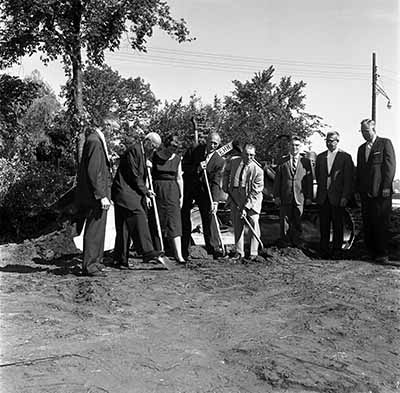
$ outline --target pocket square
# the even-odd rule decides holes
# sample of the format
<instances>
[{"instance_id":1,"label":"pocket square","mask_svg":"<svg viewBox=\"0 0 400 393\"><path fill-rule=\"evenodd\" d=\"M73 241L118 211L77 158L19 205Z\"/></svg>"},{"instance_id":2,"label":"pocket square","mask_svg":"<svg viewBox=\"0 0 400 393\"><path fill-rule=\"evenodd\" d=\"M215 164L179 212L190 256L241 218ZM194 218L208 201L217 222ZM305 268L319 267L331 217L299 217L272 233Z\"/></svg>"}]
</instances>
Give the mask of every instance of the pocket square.
<instances>
[{"instance_id":1,"label":"pocket square","mask_svg":"<svg viewBox=\"0 0 400 393\"><path fill-rule=\"evenodd\" d=\"M381 153L379 150L378 152L374 152L373 155L376 155Z\"/></svg>"}]
</instances>

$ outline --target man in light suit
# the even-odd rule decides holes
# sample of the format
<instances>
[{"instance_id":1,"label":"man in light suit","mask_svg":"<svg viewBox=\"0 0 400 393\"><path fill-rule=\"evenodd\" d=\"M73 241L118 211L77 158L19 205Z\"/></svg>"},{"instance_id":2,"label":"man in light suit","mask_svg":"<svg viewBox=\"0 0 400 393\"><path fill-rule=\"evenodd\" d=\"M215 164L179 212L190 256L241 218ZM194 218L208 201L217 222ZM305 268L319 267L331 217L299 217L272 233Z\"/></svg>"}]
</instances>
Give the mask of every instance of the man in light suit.
<instances>
[{"instance_id":1,"label":"man in light suit","mask_svg":"<svg viewBox=\"0 0 400 393\"><path fill-rule=\"evenodd\" d=\"M354 166L350 154L338 149L339 133L335 131L327 133L326 142L327 150L317 156L315 170L317 185L317 196L316 201L320 208L320 248L321 256L327 258L332 257L340 257L343 241L343 220L345 208L352 195L353 189ZM333 230L333 234L332 255L329 249L331 223Z\"/></svg>"},{"instance_id":2,"label":"man in light suit","mask_svg":"<svg viewBox=\"0 0 400 393\"><path fill-rule=\"evenodd\" d=\"M112 199L114 203L116 237L114 251L114 267L125 270L130 268L128 261L130 237L143 255L143 262L156 261L161 254L161 252L154 250L153 244L148 222L147 213L147 204L149 200L154 194L146 185L147 177L147 159L150 159L153 151L159 148L161 144L161 138L156 132L150 132L144 139L143 143L139 142L134 145L121 156L119 166L112 185Z\"/></svg>"},{"instance_id":3,"label":"man in light suit","mask_svg":"<svg viewBox=\"0 0 400 393\"><path fill-rule=\"evenodd\" d=\"M375 121L368 119L361 121L361 132L366 142L359 147L357 157L356 184L356 190L360 196L362 208L362 212L364 235L364 240L371 257L380 263L388 263L387 236L387 231L390 219L392 198L392 185L395 173L396 164L395 155L392 143L389 139L376 136Z\"/></svg>"},{"instance_id":4,"label":"man in light suit","mask_svg":"<svg viewBox=\"0 0 400 393\"><path fill-rule=\"evenodd\" d=\"M313 182L311 164L310 160L300 155L301 141L298 137L292 137L289 146L290 154L282 157L282 160L277 169L274 181L273 194L276 203L280 208L280 220L281 242L285 245L301 246L300 236L302 231L301 224L301 218L303 211L303 204L307 205L311 203Z\"/></svg>"},{"instance_id":5,"label":"man in light suit","mask_svg":"<svg viewBox=\"0 0 400 393\"><path fill-rule=\"evenodd\" d=\"M192 225L191 224L191 210L193 206L193 201L197 203L200 212L206 248L208 253L217 258L223 255L217 228L216 224L210 212L216 212L221 195L221 187L222 173L224 165L224 160L216 151L220 145L221 139L218 133L213 132L208 135L206 144L201 143L188 150L183 157L182 164L184 187L183 203L181 211L182 225L182 255L186 260L189 256L189 249L191 238ZM205 170L210 187L213 203L211 204L205 177Z\"/></svg>"},{"instance_id":6,"label":"man in light suit","mask_svg":"<svg viewBox=\"0 0 400 393\"><path fill-rule=\"evenodd\" d=\"M107 211L110 205L110 195L111 181L110 162L104 136L100 129L96 128L88 130L82 154L78 175L75 199L75 203L78 209L78 215L82 218L80 231L85 220L86 221L83 240L83 255L82 274L88 276L102 276L104 275L102 262L103 258L106 222L107 218Z\"/></svg>"},{"instance_id":7,"label":"man in light suit","mask_svg":"<svg viewBox=\"0 0 400 393\"><path fill-rule=\"evenodd\" d=\"M259 215L261 211L262 205L264 182L264 172L254 160L255 154L255 149L254 145L246 144L243 150L242 157L233 157L228 163L225 169L223 177L223 190L229 195L228 202L231 208L231 214L234 230L236 253L233 259L241 260L245 257L244 246L244 228L243 217L247 217L255 230L256 234L260 237ZM257 258L259 245L256 238L252 233L250 248L250 259Z\"/></svg>"}]
</instances>

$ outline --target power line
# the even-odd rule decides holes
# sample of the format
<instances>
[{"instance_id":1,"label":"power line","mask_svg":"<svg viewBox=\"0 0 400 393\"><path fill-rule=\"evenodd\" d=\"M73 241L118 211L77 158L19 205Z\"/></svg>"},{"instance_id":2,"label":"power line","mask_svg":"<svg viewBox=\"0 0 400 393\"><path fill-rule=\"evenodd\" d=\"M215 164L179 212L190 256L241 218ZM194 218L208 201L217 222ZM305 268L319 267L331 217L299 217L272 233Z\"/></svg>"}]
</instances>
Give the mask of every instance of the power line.
<instances>
[{"instance_id":1,"label":"power line","mask_svg":"<svg viewBox=\"0 0 400 393\"><path fill-rule=\"evenodd\" d=\"M155 47L148 47L149 52L151 51L188 56L206 57L217 58L235 61L260 62L272 62L276 64L296 65L303 66L318 66L338 68L369 69L369 65L363 64L347 64L333 63L311 62L307 62L294 60L267 58L258 57L242 56L231 55L214 53L197 51L191 51L179 50L167 49ZM129 48L128 46L124 46L125 48Z\"/></svg>"},{"instance_id":2,"label":"power line","mask_svg":"<svg viewBox=\"0 0 400 393\"><path fill-rule=\"evenodd\" d=\"M221 63L206 63L182 61L181 59L174 59L162 57L144 56L137 56L133 57L114 53L109 55L111 58L123 63L134 62L140 64L154 64L172 67L177 67L185 69L195 69L209 71L231 72L252 73L258 71L254 66L245 68ZM369 79L366 73L364 78L358 74L331 73L331 74L321 71L315 70L298 70L279 68L278 73L287 72L296 75L301 75L308 78L332 79L341 80L362 80L364 81ZM265 68L265 64L264 66L260 66L260 68Z\"/></svg>"},{"instance_id":3,"label":"power line","mask_svg":"<svg viewBox=\"0 0 400 393\"><path fill-rule=\"evenodd\" d=\"M129 52L125 52L122 51L118 52L112 52L112 55L117 56L121 56L127 58L134 59L143 58L166 61L181 62L185 64L201 64L207 66L225 66L232 68L232 69L237 68L245 69L254 70L255 65L261 68L265 68L265 63L247 64L245 63L241 64L237 64L230 62L212 61L199 59L197 60L191 60L183 58L178 57L174 57L160 56L148 54L140 54ZM311 68L301 68L293 66L289 68L286 65L282 68L302 71L310 71L315 72L317 71L327 73L331 73L336 75L341 74L345 74L349 76L369 75L369 72L359 72L340 70L335 70L323 69L315 67Z\"/></svg>"}]
</instances>

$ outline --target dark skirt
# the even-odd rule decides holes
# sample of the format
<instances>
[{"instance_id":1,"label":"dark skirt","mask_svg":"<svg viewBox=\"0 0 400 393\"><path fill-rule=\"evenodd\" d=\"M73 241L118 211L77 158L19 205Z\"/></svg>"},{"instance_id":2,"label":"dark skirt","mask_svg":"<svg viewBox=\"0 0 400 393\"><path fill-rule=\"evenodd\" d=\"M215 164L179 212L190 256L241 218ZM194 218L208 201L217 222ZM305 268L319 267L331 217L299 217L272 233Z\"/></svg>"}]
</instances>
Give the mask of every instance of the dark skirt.
<instances>
[{"instance_id":1,"label":"dark skirt","mask_svg":"<svg viewBox=\"0 0 400 393\"><path fill-rule=\"evenodd\" d=\"M180 192L178 184L176 180L154 180L154 190L156 194L156 199L162 233L165 238L173 238L178 236L182 236L181 214L179 202Z\"/></svg>"}]
</instances>

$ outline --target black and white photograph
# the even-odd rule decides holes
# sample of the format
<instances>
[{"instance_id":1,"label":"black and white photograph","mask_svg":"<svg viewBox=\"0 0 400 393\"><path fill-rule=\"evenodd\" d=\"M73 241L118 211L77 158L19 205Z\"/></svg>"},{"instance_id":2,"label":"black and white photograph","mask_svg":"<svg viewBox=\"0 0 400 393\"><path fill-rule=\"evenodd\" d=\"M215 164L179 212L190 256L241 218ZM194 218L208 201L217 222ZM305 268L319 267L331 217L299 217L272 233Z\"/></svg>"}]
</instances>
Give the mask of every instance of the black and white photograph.
<instances>
[{"instance_id":1,"label":"black and white photograph","mask_svg":"<svg viewBox=\"0 0 400 393\"><path fill-rule=\"evenodd\" d=\"M63 0L0 0L0 392L8 393L400 393L400 2L396 0Z\"/></svg>"}]
</instances>

